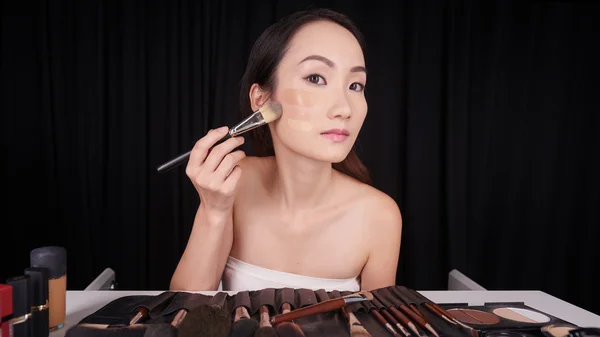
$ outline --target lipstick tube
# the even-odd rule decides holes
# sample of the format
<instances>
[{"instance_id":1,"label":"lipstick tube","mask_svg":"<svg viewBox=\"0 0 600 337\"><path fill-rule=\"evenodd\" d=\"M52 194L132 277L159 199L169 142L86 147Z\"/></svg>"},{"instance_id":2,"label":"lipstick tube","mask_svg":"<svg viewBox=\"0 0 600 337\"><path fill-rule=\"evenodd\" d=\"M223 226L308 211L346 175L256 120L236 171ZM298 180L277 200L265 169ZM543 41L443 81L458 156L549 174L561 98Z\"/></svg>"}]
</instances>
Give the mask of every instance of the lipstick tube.
<instances>
[{"instance_id":1,"label":"lipstick tube","mask_svg":"<svg viewBox=\"0 0 600 337\"><path fill-rule=\"evenodd\" d=\"M12 321L13 313L13 307L12 286L5 284L0 284L0 337L10 337L14 336L13 331Z\"/></svg>"},{"instance_id":2,"label":"lipstick tube","mask_svg":"<svg viewBox=\"0 0 600 337\"><path fill-rule=\"evenodd\" d=\"M48 280L48 271L46 268L34 267L25 268L25 275L28 275L30 279L29 285L31 304L31 308L32 332L31 337L49 337L49 329Z\"/></svg>"},{"instance_id":3,"label":"lipstick tube","mask_svg":"<svg viewBox=\"0 0 600 337\"><path fill-rule=\"evenodd\" d=\"M13 330L14 336L19 336L30 337L31 331L31 304L29 296L29 276L23 275L11 278L8 278L5 283L12 286L13 304L13 318L11 319L13 326Z\"/></svg>"}]
</instances>

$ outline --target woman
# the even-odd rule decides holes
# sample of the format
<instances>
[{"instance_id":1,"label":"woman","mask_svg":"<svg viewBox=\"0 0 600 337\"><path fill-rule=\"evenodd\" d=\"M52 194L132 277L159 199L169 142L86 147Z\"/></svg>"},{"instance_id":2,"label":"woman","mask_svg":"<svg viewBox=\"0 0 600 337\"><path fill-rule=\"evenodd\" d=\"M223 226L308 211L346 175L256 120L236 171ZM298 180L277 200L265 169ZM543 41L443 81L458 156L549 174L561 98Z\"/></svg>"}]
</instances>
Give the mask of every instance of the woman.
<instances>
[{"instance_id":1,"label":"woman","mask_svg":"<svg viewBox=\"0 0 600 337\"><path fill-rule=\"evenodd\" d=\"M361 36L356 27L343 15L329 10L319 9L292 14L267 29L254 44L242 82L241 107L246 117L269 100L280 102L284 113L278 120L251 132L259 157L246 157L243 151L236 148L244 143L244 137L236 137L214 147L210 152L206 150L227 132L227 127L210 131L196 143L189 158L186 173L198 192L201 199L187 246L171 280L171 290L216 290L222 280L223 289L232 291L288 287L347 291L370 290L394 284L400 248L402 222L399 208L392 198L370 186L367 171L354 152L353 147L367 113L367 105L364 93L366 73Z\"/></svg>"}]
</instances>

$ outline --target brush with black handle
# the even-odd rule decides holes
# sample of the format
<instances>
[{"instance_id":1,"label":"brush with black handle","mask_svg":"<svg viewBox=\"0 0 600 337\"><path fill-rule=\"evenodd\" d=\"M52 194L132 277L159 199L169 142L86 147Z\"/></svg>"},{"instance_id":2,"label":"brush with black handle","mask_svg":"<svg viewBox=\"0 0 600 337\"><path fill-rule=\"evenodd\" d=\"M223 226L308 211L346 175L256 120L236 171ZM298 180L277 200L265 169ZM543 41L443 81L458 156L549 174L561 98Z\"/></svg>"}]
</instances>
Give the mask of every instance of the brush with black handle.
<instances>
[{"instance_id":1,"label":"brush with black handle","mask_svg":"<svg viewBox=\"0 0 600 337\"><path fill-rule=\"evenodd\" d=\"M227 133L222 136L218 141L211 146L211 149L227 140L241 135L251 130L262 126L272 122L280 118L283 112L281 104L274 101L269 101L251 115L233 127L229 129ZM156 170L161 173L166 172L184 163L189 157L192 151L191 150L186 153L180 155L161 165Z\"/></svg>"}]
</instances>

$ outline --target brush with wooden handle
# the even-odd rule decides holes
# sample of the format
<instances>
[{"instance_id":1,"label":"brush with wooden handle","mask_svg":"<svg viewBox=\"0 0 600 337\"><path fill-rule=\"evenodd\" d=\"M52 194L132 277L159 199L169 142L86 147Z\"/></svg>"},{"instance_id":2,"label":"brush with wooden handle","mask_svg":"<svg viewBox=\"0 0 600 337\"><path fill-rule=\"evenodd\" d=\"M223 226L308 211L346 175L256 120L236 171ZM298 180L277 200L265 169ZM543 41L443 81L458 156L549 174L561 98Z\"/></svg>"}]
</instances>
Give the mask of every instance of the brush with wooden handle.
<instances>
[{"instance_id":1,"label":"brush with wooden handle","mask_svg":"<svg viewBox=\"0 0 600 337\"><path fill-rule=\"evenodd\" d=\"M230 337L252 337L257 329L259 328L259 322L251 318L249 313L246 307L241 305L237 307L236 306L233 322L229 336Z\"/></svg>"},{"instance_id":2,"label":"brush with wooden handle","mask_svg":"<svg viewBox=\"0 0 600 337\"><path fill-rule=\"evenodd\" d=\"M416 331L418 337L419 336L419 332L415 325L405 316L401 313L397 316L404 326L399 323L396 319L386 308L383 304L376 299L375 298L372 302L374 306L369 310L381 324L385 326L388 331L395 337L401 337L394 329L394 327L400 331L405 337L411 336L410 332L405 329L404 325L412 329L410 330ZM379 311L378 308L382 308Z\"/></svg>"},{"instance_id":3,"label":"brush with wooden handle","mask_svg":"<svg viewBox=\"0 0 600 337\"><path fill-rule=\"evenodd\" d=\"M439 335L436 331L422 315L420 312L416 313L404 303L408 303L411 301L406 301L405 296L397 296L401 301L399 305L391 305L389 308L392 313L396 312L397 313L401 311L408 317L422 328L427 330L432 333L435 337L439 337ZM383 288L382 293L387 293L392 296L387 290Z\"/></svg>"},{"instance_id":4,"label":"brush with wooden handle","mask_svg":"<svg viewBox=\"0 0 600 337\"><path fill-rule=\"evenodd\" d=\"M284 314L279 314L271 317L271 324L275 325L282 322L295 320L304 317L337 310L342 308L351 303L358 303L373 300L373 295L369 292L360 292L337 298L328 300L291 311Z\"/></svg>"},{"instance_id":5,"label":"brush with wooden handle","mask_svg":"<svg viewBox=\"0 0 600 337\"><path fill-rule=\"evenodd\" d=\"M276 337L278 336L277 332L270 322L269 317L270 316L269 309L266 305L262 305L259 309L260 320L259 327L254 333L254 337Z\"/></svg>"},{"instance_id":6,"label":"brush with wooden handle","mask_svg":"<svg viewBox=\"0 0 600 337\"><path fill-rule=\"evenodd\" d=\"M372 337L368 331L357 318L350 308L346 306L347 307L343 307L341 311L349 326L350 337Z\"/></svg>"},{"instance_id":7,"label":"brush with wooden handle","mask_svg":"<svg viewBox=\"0 0 600 337\"><path fill-rule=\"evenodd\" d=\"M397 291L403 293L407 295L411 295L423 301L423 306L424 306L433 313L452 324L459 326L469 331L473 337L479 337L479 333L478 330L462 322L457 319L451 314L434 302L430 300L416 291L415 290L400 286Z\"/></svg>"},{"instance_id":8,"label":"brush with wooden handle","mask_svg":"<svg viewBox=\"0 0 600 337\"><path fill-rule=\"evenodd\" d=\"M287 322L282 322L276 326L276 331L280 337L306 337L303 331L298 324L290 321L285 321ZM282 314L289 313L291 310L291 305L288 303L283 303L282 308Z\"/></svg>"}]
</instances>

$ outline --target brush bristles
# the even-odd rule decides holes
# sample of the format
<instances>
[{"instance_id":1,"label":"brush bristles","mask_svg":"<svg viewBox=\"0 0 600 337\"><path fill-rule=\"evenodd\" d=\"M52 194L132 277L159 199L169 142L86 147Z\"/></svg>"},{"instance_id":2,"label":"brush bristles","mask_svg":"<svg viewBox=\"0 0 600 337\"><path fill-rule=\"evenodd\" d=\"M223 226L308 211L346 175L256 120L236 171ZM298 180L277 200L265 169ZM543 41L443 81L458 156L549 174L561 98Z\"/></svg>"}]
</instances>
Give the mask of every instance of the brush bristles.
<instances>
[{"instance_id":1,"label":"brush bristles","mask_svg":"<svg viewBox=\"0 0 600 337\"><path fill-rule=\"evenodd\" d=\"M229 337L252 337L259 327L259 323L255 320L250 318L243 318L233 323Z\"/></svg>"},{"instance_id":2,"label":"brush bristles","mask_svg":"<svg viewBox=\"0 0 600 337\"><path fill-rule=\"evenodd\" d=\"M279 336L282 337L305 337L305 336L302 330L299 325L296 324L291 322L283 322L278 325L277 324L276 330Z\"/></svg>"},{"instance_id":3,"label":"brush bristles","mask_svg":"<svg viewBox=\"0 0 600 337\"><path fill-rule=\"evenodd\" d=\"M259 109L263 118L266 123L269 123L281 117L283 110L281 104L277 102L273 101L269 101L268 103L263 106Z\"/></svg>"},{"instance_id":4,"label":"brush bristles","mask_svg":"<svg viewBox=\"0 0 600 337\"><path fill-rule=\"evenodd\" d=\"M370 333L361 325L353 325L350 330L350 336L353 337L372 337Z\"/></svg>"},{"instance_id":5,"label":"brush bristles","mask_svg":"<svg viewBox=\"0 0 600 337\"><path fill-rule=\"evenodd\" d=\"M259 327L255 332L253 336L256 337L278 337L278 335L275 329L276 328L274 328L270 326L262 326L264 327Z\"/></svg>"},{"instance_id":6,"label":"brush bristles","mask_svg":"<svg viewBox=\"0 0 600 337\"><path fill-rule=\"evenodd\" d=\"M229 334L232 324L232 318L229 312L217 306L211 306L203 305L194 309L188 313L178 329L180 337L192 337L225 336Z\"/></svg>"}]
</instances>

